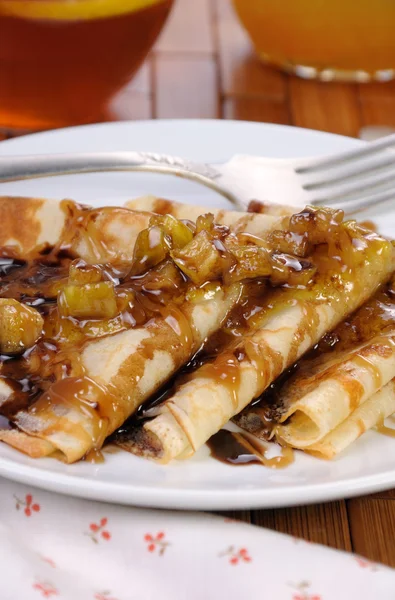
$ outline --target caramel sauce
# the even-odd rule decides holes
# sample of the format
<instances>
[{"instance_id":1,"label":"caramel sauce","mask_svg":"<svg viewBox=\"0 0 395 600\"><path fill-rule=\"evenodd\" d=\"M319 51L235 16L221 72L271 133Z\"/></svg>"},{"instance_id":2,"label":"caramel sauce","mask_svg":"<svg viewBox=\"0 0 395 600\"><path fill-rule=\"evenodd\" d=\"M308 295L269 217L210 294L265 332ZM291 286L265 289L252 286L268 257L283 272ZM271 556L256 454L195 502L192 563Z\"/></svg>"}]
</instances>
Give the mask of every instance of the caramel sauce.
<instances>
[{"instance_id":1,"label":"caramel sauce","mask_svg":"<svg viewBox=\"0 0 395 600\"><path fill-rule=\"evenodd\" d=\"M234 355L225 353L218 356L217 360L213 362L209 362L203 365L199 372L199 376L203 378L210 378L226 387L231 397L234 408L237 409L238 403L238 391L240 384L240 368L238 359Z\"/></svg>"},{"instance_id":2,"label":"caramel sauce","mask_svg":"<svg viewBox=\"0 0 395 600\"><path fill-rule=\"evenodd\" d=\"M32 415L37 413L41 416L54 414L64 419L62 430L71 428L74 436L85 439L86 435L85 428L80 431L75 425L67 419L69 411L75 411L83 415L84 422L89 423L88 427L94 448L100 448L107 436L108 426L109 403L111 401L105 390L94 381L86 377L76 378L70 377L53 383L40 397L31 408ZM58 422L54 429L50 425L42 432L47 435L58 432Z\"/></svg>"},{"instance_id":3,"label":"caramel sauce","mask_svg":"<svg viewBox=\"0 0 395 600\"><path fill-rule=\"evenodd\" d=\"M378 230L377 226L373 221L369 220L365 220L361 222L360 223L361 226L371 230L375 232L379 231Z\"/></svg>"},{"instance_id":4,"label":"caramel sauce","mask_svg":"<svg viewBox=\"0 0 395 600\"><path fill-rule=\"evenodd\" d=\"M117 209L90 210L69 201L63 201L62 208L66 214L66 222L60 241L56 247L44 246L22 260L14 248L0 248L0 296L13 298L38 310L44 319L43 335L34 346L17 356L0 355L0 376L13 391L7 401L0 403L0 414L17 424L19 411L29 409L34 413L44 414L48 411L73 410L83 414L84 421L89 424L86 429L92 431L92 438L88 445L93 445L92 454L87 458L98 460L97 451L102 445L109 431L121 425L126 417L125 408L114 390L102 388L86 376L80 359L83 346L89 339L106 336L133 327L143 325L152 319L162 319L181 337L181 343L190 348L194 334L186 318L173 302L181 303L188 289L188 282L174 265L167 261L135 278L129 274L130 266L126 268L122 263L101 264L91 268L75 258L74 248L83 240L91 255L99 258L103 256L115 261L116 253L102 238L96 222L98 216ZM87 275L111 282L114 286L119 313L115 318L85 320L61 316L57 302L58 291L68 283L71 267L85 269ZM74 426L58 414L57 427L67 432L71 426L73 436L86 441L86 430Z\"/></svg>"},{"instance_id":5,"label":"caramel sauce","mask_svg":"<svg viewBox=\"0 0 395 600\"><path fill-rule=\"evenodd\" d=\"M281 353L273 350L269 345L262 343L256 343L251 339L246 341L245 346L244 346L247 357L255 368L258 380L257 387L261 394L268 384L280 374L283 368L283 359Z\"/></svg>"},{"instance_id":6,"label":"caramel sauce","mask_svg":"<svg viewBox=\"0 0 395 600\"><path fill-rule=\"evenodd\" d=\"M289 466L294 460L294 451L289 447L282 447L280 455L269 458L266 455L268 449L253 436L246 433L237 433L222 429L211 437L207 443L210 449L212 457L224 463L238 466L242 466L250 464L259 464L271 468L280 469Z\"/></svg>"},{"instance_id":7,"label":"caramel sauce","mask_svg":"<svg viewBox=\"0 0 395 600\"><path fill-rule=\"evenodd\" d=\"M36 344L18 356L0 356L0 376L13 389L10 398L0 406L0 413L18 424L18 411L30 409L31 413L43 415L53 413L57 414L56 427L71 433L82 441L88 435L83 427L73 426L61 411L82 413L93 442L93 453L87 458L91 459L102 445L109 431L122 424L126 416L122 403L113 389L100 387L86 376L80 358L84 344L92 338L101 337L158 320L172 329L183 349L182 356L190 356L196 335L187 317L180 308L191 288L189 280L169 258L145 272L134 275L130 266L123 263L100 230L101 219L116 212L122 218L124 209L89 209L69 201L63 201L61 205L66 217L61 239L55 247L43 246L22 259L14 248L0 248L0 296L13 298L38 310L44 319L43 335ZM77 284L85 280L111 282L114 287L119 314L110 319L78 319L62 314L57 301L59 292L69 281L72 273L78 275ZM222 374L214 367L208 367L212 377L221 377L232 390L236 388L238 379L237 362L235 358L223 362ZM76 254L76 247L84 247L84 252L99 262L94 266L85 265ZM225 226L214 231L216 243L221 244L230 231ZM155 349L155 344L142 344L142 352L149 360ZM99 263L103 257L110 262L106 264ZM49 435L53 432L50 425L45 432Z\"/></svg>"},{"instance_id":8,"label":"caramel sauce","mask_svg":"<svg viewBox=\"0 0 395 600\"><path fill-rule=\"evenodd\" d=\"M302 303L303 317L299 325L288 355L288 360L289 364L293 364L297 358L300 346L304 341L307 336L311 336L317 329L319 322L319 315L314 304L312 303Z\"/></svg>"},{"instance_id":9,"label":"caramel sauce","mask_svg":"<svg viewBox=\"0 0 395 600\"><path fill-rule=\"evenodd\" d=\"M383 424L380 424L375 427L375 429L376 431L384 435L391 437L395 437L395 428L388 427Z\"/></svg>"},{"instance_id":10,"label":"caramel sauce","mask_svg":"<svg viewBox=\"0 0 395 600\"><path fill-rule=\"evenodd\" d=\"M382 420L381 422L376 425L374 429L378 432L389 437L395 437L395 428L386 426L384 423L385 420ZM395 424L394 417L393 415L392 418L392 423Z\"/></svg>"},{"instance_id":11,"label":"caramel sauce","mask_svg":"<svg viewBox=\"0 0 395 600\"><path fill-rule=\"evenodd\" d=\"M374 363L367 357L360 355L362 354L358 354L353 357L353 363L357 366L363 369L368 370L374 381L376 389L380 388L382 384L382 376L380 371Z\"/></svg>"},{"instance_id":12,"label":"caramel sauce","mask_svg":"<svg viewBox=\"0 0 395 600\"><path fill-rule=\"evenodd\" d=\"M346 392L349 398L349 405L351 411L355 410L359 405L364 392L364 387L360 381L348 373L344 373L341 368L337 369L334 367L332 371L332 377L337 380ZM327 370L324 374L325 377L329 377L331 374Z\"/></svg>"},{"instance_id":13,"label":"caramel sauce","mask_svg":"<svg viewBox=\"0 0 395 600\"><path fill-rule=\"evenodd\" d=\"M192 348L195 336L190 323L182 311L176 305L169 305L161 311L164 321L167 323L180 339L182 344L188 351Z\"/></svg>"},{"instance_id":14,"label":"caramel sauce","mask_svg":"<svg viewBox=\"0 0 395 600\"><path fill-rule=\"evenodd\" d=\"M94 464L99 464L103 463L105 459L102 450L92 449L86 455L84 459L87 462Z\"/></svg>"},{"instance_id":15,"label":"caramel sauce","mask_svg":"<svg viewBox=\"0 0 395 600\"><path fill-rule=\"evenodd\" d=\"M341 217L340 210L327 224L316 223L314 214L308 209L288 220L294 229L286 239L276 241L289 246L281 251L293 249L303 256L308 252L312 252L311 242L314 246L313 263L319 266L313 285L301 286L290 286L286 283L279 291L265 285L256 296L251 289L244 300L227 320L221 332L212 337L199 357L200 363L206 365L199 371L199 376L209 373L215 379L226 380L233 395L236 389L238 363L246 357L257 370L259 390L267 390L234 420L243 427L269 440L283 409L281 405L281 391L296 371L311 368L311 362L329 351L335 359L338 350L344 350L372 337L390 325L395 310L388 290L380 292L360 310L372 307L367 324L364 318L356 327L354 316L332 333L327 334L307 356L297 364L292 365L298 355L300 346L305 340L315 336L319 323L319 313L316 308L323 302L332 304L338 312L339 302L346 313L349 302L363 293L364 283L356 278L355 269L366 264L382 252L383 242L373 233L367 233L354 224L339 227ZM303 318L298 328L288 356L289 369L276 379L283 369L283 358L269 347L250 338L249 334L285 308L299 303L303 311ZM140 411L141 418L152 418L158 413L158 405L166 401L184 380L183 376L174 380ZM347 390L354 406L358 405L363 391L362 385L349 373L343 373L335 364L331 372ZM230 435L226 432L217 438L220 447ZM305 221L310 221L314 233L304 231ZM219 360L213 361L220 352L224 353L221 366ZM136 420L131 419L131 430L137 427ZM246 455L245 447L235 454ZM248 461L255 461L256 457L253 452Z\"/></svg>"},{"instance_id":16,"label":"caramel sauce","mask_svg":"<svg viewBox=\"0 0 395 600\"><path fill-rule=\"evenodd\" d=\"M2 248L0 259L0 296L14 298L37 309L44 318L43 337L31 348L18 357L0 356L0 376L10 382L13 389L12 399L0 407L0 413L17 422L18 411L29 406L32 412L58 414L62 430L82 439L88 435L84 428L75 427L61 414L62 410L74 410L83 415L91 431L92 450L86 460L100 460L98 453L108 433L121 425L123 432L128 430L128 424L123 425L126 414L122 402L112 388L100 386L85 374L79 358L84 345L91 337L103 337L129 328L151 323L158 319L172 330L179 340L184 358L190 356L196 335L180 307L191 292L199 294L206 284L196 288L169 256L145 272L135 271L117 255L109 240L103 238L98 216L114 210L122 216L124 209L109 209L92 210L65 200L62 207L67 217L61 240L55 248L44 247L24 260L11 249ZM221 381L229 391L236 409L240 379L240 361L246 357L256 369L259 389L263 391L284 367L281 354L247 336L254 329L286 306L301 302L305 314L290 352L291 357L295 356L304 337L317 327L318 316L314 306L325 298L335 303L341 299L346 303L349 296L358 292L354 284L354 269L366 258L367 238L358 233L352 240L345 227L339 227L339 216L336 212L323 223L317 221L317 214L308 209L288 219L291 230L285 242L304 256L314 245L313 260L319 271L314 280L293 278L312 264L295 256L273 253L271 264L273 280L265 276L245 285L240 305L227 320L222 331L212 338L181 371L181 377L174 378L137 411L137 420L150 418L158 405L167 399L177 386L199 366L204 366L199 375ZM69 280L71 265L75 268L76 250L82 242L94 261L102 280L113 283L119 314L113 318L84 320L62 315L57 302L58 293ZM266 458L264 450L245 434L238 434L236 441L259 462L271 466L281 466L290 460L290 450L284 449L284 460ZM229 231L226 227L214 226L212 244L221 257L229 252L224 244ZM144 341L141 345L141 354L149 359L153 357L154 344ZM372 256L380 251L382 243L371 234ZM275 278L277 268L281 271L281 290L270 287ZM227 274L223 274L223 281L209 281L210 285L227 285ZM266 424L274 423L273 412L264 418ZM207 216L203 219L209 232L211 221ZM130 420L132 428L137 424L135 418ZM168 352L176 351L176 341ZM305 235L306 226L310 226L310 233ZM248 337L240 344L241 336ZM254 241L245 239L244 245ZM289 272L288 282L283 278Z\"/></svg>"}]
</instances>

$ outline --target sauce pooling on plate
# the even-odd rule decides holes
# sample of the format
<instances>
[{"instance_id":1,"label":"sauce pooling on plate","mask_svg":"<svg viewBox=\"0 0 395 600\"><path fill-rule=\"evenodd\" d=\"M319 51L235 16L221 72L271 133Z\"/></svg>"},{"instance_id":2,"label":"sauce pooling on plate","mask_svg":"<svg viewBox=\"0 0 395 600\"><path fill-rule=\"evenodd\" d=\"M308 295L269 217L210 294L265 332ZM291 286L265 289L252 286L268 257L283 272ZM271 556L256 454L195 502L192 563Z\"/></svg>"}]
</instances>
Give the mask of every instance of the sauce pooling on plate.
<instances>
[{"instance_id":1,"label":"sauce pooling on plate","mask_svg":"<svg viewBox=\"0 0 395 600\"><path fill-rule=\"evenodd\" d=\"M268 447L263 444L254 436L247 433L232 432L222 429L211 437L207 444L210 449L212 457L227 464L240 466L253 463L277 469L286 467L294 461L294 451L289 447L281 447L281 453L268 459L267 455Z\"/></svg>"}]
</instances>

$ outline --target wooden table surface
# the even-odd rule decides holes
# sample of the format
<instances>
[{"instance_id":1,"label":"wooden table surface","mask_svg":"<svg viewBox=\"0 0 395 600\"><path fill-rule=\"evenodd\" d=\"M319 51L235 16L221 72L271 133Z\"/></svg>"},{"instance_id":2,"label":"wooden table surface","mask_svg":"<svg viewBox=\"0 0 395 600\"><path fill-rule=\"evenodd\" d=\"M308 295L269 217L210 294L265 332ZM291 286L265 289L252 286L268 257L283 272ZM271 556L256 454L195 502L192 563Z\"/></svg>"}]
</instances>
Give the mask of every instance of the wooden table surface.
<instances>
[{"instance_id":1,"label":"wooden table surface","mask_svg":"<svg viewBox=\"0 0 395 600\"><path fill-rule=\"evenodd\" d=\"M288 76L272 68L262 65L254 55L245 34L236 20L229 0L176 0L176 5L165 30L154 50L132 83L122 93L115 104L113 119L177 118L225 118L268 122L300 126L356 137L364 125L382 125L395 126L395 82L365 84L319 83ZM395 490L374 495L324 504L282 509L232 512L233 517L337 548L358 553L371 559L395 566Z\"/></svg>"}]
</instances>

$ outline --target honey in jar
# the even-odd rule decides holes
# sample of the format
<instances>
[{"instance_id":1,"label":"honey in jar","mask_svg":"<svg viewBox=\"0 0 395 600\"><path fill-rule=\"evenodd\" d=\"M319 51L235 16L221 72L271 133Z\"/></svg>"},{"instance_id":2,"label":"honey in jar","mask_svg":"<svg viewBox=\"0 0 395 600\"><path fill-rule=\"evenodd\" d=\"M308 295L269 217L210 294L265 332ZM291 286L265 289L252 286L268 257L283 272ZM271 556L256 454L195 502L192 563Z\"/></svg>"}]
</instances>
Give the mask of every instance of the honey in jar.
<instances>
[{"instance_id":1,"label":"honey in jar","mask_svg":"<svg viewBox=\"0 0 395 600\"><path fill-rule=\"evenodd\" d=\"M90 122L98 119L113 95L127 83L138 68L157 37L171 8L173 0L0 0L0 127L38 129Z\"/></svg>"},{"instance_id":2,"label":"honey in jar","mask_svg":"<svg viewBox=\"0 0 395 600\"><path fill-rule=\"evenodd\" d=\"M384 81L395 77L395 0L232 0L240 19L250 36L259 56L265 61L275 64L288 71L304 77L328 80L368 81L372 79Z\"/></svg>"}]
</instances>

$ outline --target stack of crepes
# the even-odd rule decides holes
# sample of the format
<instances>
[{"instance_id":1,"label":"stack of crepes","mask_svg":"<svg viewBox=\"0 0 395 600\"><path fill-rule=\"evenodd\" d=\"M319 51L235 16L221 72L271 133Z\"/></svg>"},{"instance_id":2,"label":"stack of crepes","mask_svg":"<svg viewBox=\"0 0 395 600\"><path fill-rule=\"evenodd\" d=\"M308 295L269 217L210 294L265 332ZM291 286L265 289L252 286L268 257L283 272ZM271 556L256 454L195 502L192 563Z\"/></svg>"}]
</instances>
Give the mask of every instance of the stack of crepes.
<instances>
[{"instance_id":1,"label":"stack of crepes","mask_svg":"<svg viewBox=\"0 0 395 600\"><path fill-rule=\"evenodd\" d=\"M234 420L245 429L263 439L275 437L281 442L325 458L333 458L366 431L374 427L384 434L395 436L395 429L384 426L384 420L395 413L395 289L393 280L380 290L365 304L345 322L341 323L334 331L323 338L315 350L297 364L291 374L276 383L252 406L247 408Z\"/></svg>"},{"instance_id":2,"label":"stack of crepes","mask_svg":"<svg viewBox=\"0 0 395 600\"><path fill-rule=\"evenodd\" d=\"M346 225L347 235L343 240L335 226L329 236L320 231L320 221L313 219L318 244L309 255L318 268L314 282L303 289L280 289L268 291L258 311L250 317L248 328L226 354L226 347L215 360L195 371L186 383L181 383L171 397L150 413L154 418L136 428L134 438L125 440L126 447L164 462L191 454L230 419L248 431L263 439L275 438L281 442L331 459L368 429L382 424L385 418L395 412L395 310L390 279L394 268L394 249L392 244L353 223ZM150 210L180 215L190 208L151 199ZM307 357L289 375L281 377L276 385L269 386L307 352ZM237 355L237 375L233 374L233 385L229 385L229 364ZM321 341L320 348L311 354L307 351ZM278 215L283 207L268 208ZM131 208L140 206L140 200L128 204ZM213 369L217 371L217 381L212 380ZM353 315L354 311L367 301L365 305Z\"/></svg>"},{"instance_id":3,"label":"stack of crepes","mask_svg":"<svg viewBox=\"0 0 395 600\"><path fill-rule=\"evenodd\" d=\"M376 425L394 411L391 379L395 376L395 351L388 312L370 332L363 331L334 355L324 352L314 358L314 371L309 371L310 358L286 384L269 397L261 394L282 374L365 302L381 303L382 287L388 283L395 268L395 249L389 241L352 221L344 222L342 211L308 208L293 216L290 209L253 204L253 212L210 211L214 217L202 216L205 210L148 197L128 204L127 208L84 209L69 201L60 203L34 199L0 198L0 214L5 224L0 235L0 247L11 248L15 259L37 261L38 254L66 261L67 273L60 269L55 279L47 277L39 286L35 277L11 285L3 277L0 296L15 298L31 310L41 311L44 331L16 357L6 353L0 380L0 413L8 417L11 427L0 431L0 439L34 457L55 455L71 463L100 448L107 439L193 357L203 356L191 374L177 382L165 399L149 410L149 418L135 419L125 441L120 434L118 442L132 452L163 462L190 456L232 417L242 426L262 436L276 437L294 446L332 456L351 442L360 431ZM104 294L95 305L96 314L73 309L70 294L90 295L91 285ZM15 362L21 378L11 380ZM319 448L320 443L332 448L330 453Z\"/></svg>"}]
</instances>

